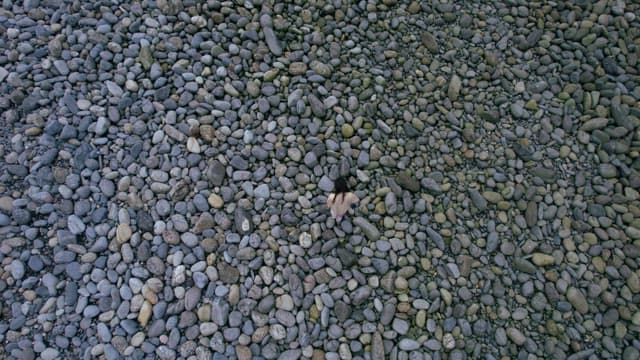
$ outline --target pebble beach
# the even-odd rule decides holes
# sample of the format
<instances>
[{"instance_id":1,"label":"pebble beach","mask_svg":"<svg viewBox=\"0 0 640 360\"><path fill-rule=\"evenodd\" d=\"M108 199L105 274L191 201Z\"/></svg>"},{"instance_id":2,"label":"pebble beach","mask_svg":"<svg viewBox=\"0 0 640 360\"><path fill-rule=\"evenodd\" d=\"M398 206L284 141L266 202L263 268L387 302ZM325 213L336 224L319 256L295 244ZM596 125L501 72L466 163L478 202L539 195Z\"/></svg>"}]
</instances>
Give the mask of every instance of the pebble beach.
<instances>
[{"instance_id":1,"label":"pebble beach","mask_svg":"<svg viewBox=\"0 0 640 360\"><path fill-rule=\"evenodd\" d=\"M494 1L196 0L2 0L0 12L0 359L175 359L452 360L475 359L640 359L640 3L620 0ZM359 201L357 208L338 223L325 204L337 178L346 178Z\"/></svg>"}]
</instances>

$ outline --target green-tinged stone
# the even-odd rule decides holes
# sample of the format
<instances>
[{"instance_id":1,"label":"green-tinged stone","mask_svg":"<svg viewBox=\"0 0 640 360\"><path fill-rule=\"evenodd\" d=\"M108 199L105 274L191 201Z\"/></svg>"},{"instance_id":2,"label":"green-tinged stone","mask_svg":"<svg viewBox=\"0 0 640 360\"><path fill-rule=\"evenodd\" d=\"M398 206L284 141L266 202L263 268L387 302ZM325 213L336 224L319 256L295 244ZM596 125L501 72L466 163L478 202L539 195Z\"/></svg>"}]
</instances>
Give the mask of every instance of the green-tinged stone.
<instances>
[{"instance_id":1,"label":"green-tinged stone","mask_svg":"<svg viewBox=\"0 0 640 360\"><path fill-rule=\"evenodd\" d=\"M636 240L640 239L640 229L637 228L632 226L628 226L625 231L625 232L631 239Z\"/></svg>"},{"instance_id":2,"label":"green-tinged stone","mask_svg":"<svg viewBox=\"0 0 640 360\"><path fill-rule=\"evenodd\" d=\"M526 103L524 107L528 110L535 111L539 108L538 107L536 100L532 99Z\"/></svg>"},{"instance_id":3,"label":"green-tinged stone","mask_svg":"<svg viewBox=\"0 0 640 360\"><path fill-rule=\"evenodd\" d=\"M597 271L600 273L604 273L605 267L606 269L606 264L604 260L601 257L597 256L592 258L592 264L596 270Z\"/></svg>"},{"instance_id":4,"label":"green-tinged stone","mask_svg":"<svg viewBox=\"0 0 640 360\"><path fill-rule=\"evenodd\" d=\"M631 291L631 292L636 293L640 292L640 277L635 272L631 272L631 273L627 279L627 285Z\"/></svg>"},{"instance_id":5,"label":"green-tinged stone","mask_svg":"<svg viewBox=\"0 0 640 360\"><path fill-rule=\"evenodd\" d=\"M264 73L264 80L267 81L273 81L277 76L279 72L279 69L271 69Z\"/></svg>"},{"instance_id":6,"label":"green-tinged stone","mask_svg":"<svg viewBox=\"0 0 640 360\"><path fill-rule=\"evenodd\" d=\"M588 313L589 307L585 297L583 293L579 290L574 287L570 287L567 291L566 297L569 302L577 311L583 314Z\"/></svg>"},{"instance_id":7,"label":"green-tinged stone","mask_svg":"<svg viewBox=\"0 0 640 360\"><path fill-rule=\"evenodd\" d=\"M536 266L527 260L519 257L515 257L513 260L513 265L516 270L527 273L531 274L535 274L536 272Z\"/></svg>"},{"instance_id":8,"label":"green-tinged stone","mask_svg":"<svg viewBox=\"0 0 640 360\"><path fill-rule=\"evenodd\" d=\"M350 138L353 136L354 132L354 128L349 124L343 124L341 130L342 136L345 138Z\"/></svg>"},{"instance_id":9,"label":"green-tinged stone","mask_svg":"<svg viewBox=\"0 0 640 360\"><path fill-rule=\"evenodd\" d=\"M541 253L534 253L532 256L532 261L535 265L540 266L546 266L553 265L555 261L553 257L553 256L547 254Z\"/></svg>"},{"instance_id":10,"label":"green-tinged stone","mask_svg":"<svg viewBox=\"0 0 640 360\"><path fill-rule=\"evenodd\" d=\"M489 203L496 204L503 200L502 196L500 193L492 191L485 191L483 194L483 196Z\"/></svg>"},{"instance_id":11,"label":"green-tinged stone","mask_svg":"<svg viewBox=\"0 0 640 360\"><path fill-rule=\"evenodd\" d=\"M627 328L624 322L619 321L615 323L614 328L616 338L621 339L625 337L627 333Z\"/></svg>"},{"instance_id":12,"label":"green-tinged stone","mask_svg":"<svg viewBox=\"0 0 640 360\"><path fill-rule=\"evenodd\" d=\"M140 50L138 58L138 60L142 65L145 70L149 70L151 66L154 61L150 48L147 46L143 46Z\"/></svg>"},{"instance_id":13,"label":"green-tinged stone","mask_svg":"<svg viewBox=\"0 0 640 360\"><path fill-rule=\"evenodd\" d=\"M498 122L500 117L499 113L496 111L482 109L478 111L478 114L482 120L488 121L494 123Z\"/></svg>"}]
</instances>

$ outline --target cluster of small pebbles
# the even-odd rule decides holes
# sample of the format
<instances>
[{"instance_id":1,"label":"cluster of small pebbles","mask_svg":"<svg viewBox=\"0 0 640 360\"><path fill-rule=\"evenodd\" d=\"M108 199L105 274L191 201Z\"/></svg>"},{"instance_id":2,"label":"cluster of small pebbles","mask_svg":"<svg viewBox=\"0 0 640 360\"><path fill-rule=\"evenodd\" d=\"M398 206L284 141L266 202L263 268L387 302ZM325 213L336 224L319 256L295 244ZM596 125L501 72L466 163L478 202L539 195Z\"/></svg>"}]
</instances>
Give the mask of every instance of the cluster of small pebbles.
<instances>
[{"instance_id":1,"label":"cluster of small pebbles","mask_svg":"<svg viewBox=\"0 0 640 360\"><path fill-rule=\"evenodd\" d=\"M569 1L324 0L306 1L142 0L138 1L2 0L0 16L0 358L11 359L565 359L639 359L640 346L640 3L631 0ZM346 176L361 201L356 213L337 224L324 205L337 177Z\"/></svg>"}]
</instances>

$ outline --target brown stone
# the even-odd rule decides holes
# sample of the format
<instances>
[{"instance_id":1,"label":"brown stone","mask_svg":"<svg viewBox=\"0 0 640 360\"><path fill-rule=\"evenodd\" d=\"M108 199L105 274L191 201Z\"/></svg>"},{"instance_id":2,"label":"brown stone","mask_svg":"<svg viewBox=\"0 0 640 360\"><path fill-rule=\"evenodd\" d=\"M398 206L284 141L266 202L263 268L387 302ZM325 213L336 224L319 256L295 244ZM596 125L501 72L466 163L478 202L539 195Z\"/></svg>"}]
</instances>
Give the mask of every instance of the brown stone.
<instances>
[{"instance_id":1,"label":"brown stone","mask_svg":"<svg viewBox=\"0 0 640 360\"><path fill-rule=\"evenodd\" d=\"M236 283L239 278L239 271L234 267L223 261L220 261L217 266L218 271L220 280L224 283L231 284Z\"/></svg>"},{"instance_id":2,"label":"brown stone","mask_svg":"<svg viewBox=\"0 0 640 360\"><path fill-rule=\"evenodd\" d=\"M195 234L199 234L208 229L211 229L214 225L214 221L213 217L210 213L206 212L208 213L202 213L196 222L196 223L193 230Z\"/></svg>"}]
</instances>

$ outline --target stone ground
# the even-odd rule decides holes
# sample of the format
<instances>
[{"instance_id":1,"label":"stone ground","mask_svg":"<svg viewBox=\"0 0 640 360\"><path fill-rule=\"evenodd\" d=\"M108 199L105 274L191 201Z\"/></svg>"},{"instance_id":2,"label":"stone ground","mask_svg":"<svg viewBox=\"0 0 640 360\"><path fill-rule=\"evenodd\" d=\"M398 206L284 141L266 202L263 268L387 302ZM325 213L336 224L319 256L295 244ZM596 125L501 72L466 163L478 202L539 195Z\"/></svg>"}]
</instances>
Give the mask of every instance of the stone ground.
<instances>
[{"instance_id":1,"label":"stone ground","mask_svg":"<svg viewBox=\"0 0 640 360\"><path fill-rule=\"evenodd\" d=\"M154 1L2 0L0 27L0 357L8 359L474 359L638 359L640 355L640 76L640 5L633 1L505 1L487 2L299 0L276 4L263 0L230 1L158 0ZM347 176L361 202L355 213L337 225L323 205L337 176Z\"/></svg>"}]
</instances>

